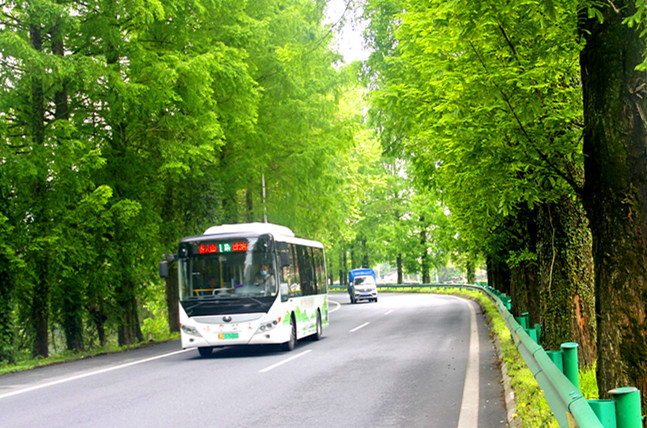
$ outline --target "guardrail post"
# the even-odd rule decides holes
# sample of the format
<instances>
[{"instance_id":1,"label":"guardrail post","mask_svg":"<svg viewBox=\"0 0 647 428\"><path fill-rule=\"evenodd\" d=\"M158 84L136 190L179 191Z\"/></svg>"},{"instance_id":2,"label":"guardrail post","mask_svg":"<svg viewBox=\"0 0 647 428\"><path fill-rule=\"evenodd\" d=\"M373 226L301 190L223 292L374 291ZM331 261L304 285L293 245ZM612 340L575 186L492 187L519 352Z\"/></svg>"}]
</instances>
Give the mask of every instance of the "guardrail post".
<instances>
[{"instance_id":1,"label":"guardrail post","mask_svg":"<svg viewBox=\"0 0 647 428\"><path fill-rule=\"evenodd\" d=\"M525 329L528 329L529 323L528 318L529 320L529 314L528 312L524 312L520 317L515 317L515 319L520 326Z\"/></svg>"},{"instance_id":2,"label":"guardrail post","mask_svg":"<svg viewBox=\"0 0 647 428\"><path fill-rule=\"evenodd\" d=\"M535 328L527 328L525 330L529 337L533 340L538 344L539 344L539 331Z\"/></svg>"},{"instance_id":3,"label":"guardrail post","mask_svg":"<svg viewBox=\"0 0 647 428\"><path fill-rule=\"evenodd\" d=\"M642 428L642 421L640 397L640 391L634 387L621 387L608 391L615 403L617 428Z\"/></svg>"},{"instance_id":4,"label":"guardrail post","mask_svg":"<svg viewBox=\"0 0 647 428\"><path fill-rule=\"evenodd\" d=\"M578 344L574 342L566 342L561 345L561 349L563 354L563 370L564 374L579 391L579 381L578 353L577 351Z\"/></svg>"},{"instance_id":5,"label":"guardrail post","mask_svg":"<svg viewBox=\"0 0 647 428\"><path fill-rule=\"evenodd\" d=\"M591 408L600 421L604 428L618 428L616 421L616 408L614 400L607 400L604 399L600 400L587 400Z\"/></svg>"},{"instance_id":6,"label":"guardrail post","mask_svg":"<svg viewBox=\"0 0 647 428\"><path fill-rule=\"evenodd\" d=\"M546 351L547 354L551 360L563 374L564 371L563 366L563 353L561 350L557 351L552 350L554 351Z\"/></svg>"}]
</instances>

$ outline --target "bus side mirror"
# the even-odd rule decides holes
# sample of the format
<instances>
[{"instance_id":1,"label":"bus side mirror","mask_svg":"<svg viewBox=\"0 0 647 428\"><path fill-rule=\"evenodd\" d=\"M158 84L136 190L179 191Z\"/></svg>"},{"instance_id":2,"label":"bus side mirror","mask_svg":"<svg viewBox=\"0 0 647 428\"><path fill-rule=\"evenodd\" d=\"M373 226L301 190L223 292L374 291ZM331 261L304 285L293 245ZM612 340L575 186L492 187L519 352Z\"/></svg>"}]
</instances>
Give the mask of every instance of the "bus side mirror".
<instances>
[{"instance_id":1,"label":"bus side mirror","mask_svg":"<svg viewBox=\"0 0 647 428\"><path fill-rule=\"evenodd\" d=\"M280 254L280 259L281 267L286 267L290 265L289 255L289 251L287 250L281 250L279 254Z\"/></svg>"},{"instance_id":2,"label":"bus side mirror","mask_svg":"<svg viewBox=\"0 0 647 428\"><path fill-rule=\"evenodd\" d=\"M159 274L161 278L168 278L168 261L164 260L159 263Z\"/></svg>"}]
</instances>

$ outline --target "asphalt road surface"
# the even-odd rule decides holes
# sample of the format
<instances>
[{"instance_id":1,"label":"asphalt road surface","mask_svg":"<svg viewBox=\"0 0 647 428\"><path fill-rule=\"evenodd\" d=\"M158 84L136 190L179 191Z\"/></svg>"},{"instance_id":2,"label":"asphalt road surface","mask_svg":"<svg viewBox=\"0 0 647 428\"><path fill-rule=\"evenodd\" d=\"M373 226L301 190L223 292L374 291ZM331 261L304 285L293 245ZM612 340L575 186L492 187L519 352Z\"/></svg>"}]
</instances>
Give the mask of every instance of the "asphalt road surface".
<instances>
[{"instance_id":1,"label":"asphalt road surface","mask_svg":"<svg viewBox=\"0 0 647 428\"><path fill-rule=\"evenodd\" d=\"M140 349L41 368L21 373L0 376L0 427L293 427L506 427L506 412L496 355L480 308L473 302L457 297L426 294L382 293L377 303L350 304L347 295L332 293L330 297L330 324L320 341L301 340L292 352L282 352L274 347L217 348L211 357L200 358L196 349L181 350L178 341L148 346Z\"/></svg>"}]
</instances>

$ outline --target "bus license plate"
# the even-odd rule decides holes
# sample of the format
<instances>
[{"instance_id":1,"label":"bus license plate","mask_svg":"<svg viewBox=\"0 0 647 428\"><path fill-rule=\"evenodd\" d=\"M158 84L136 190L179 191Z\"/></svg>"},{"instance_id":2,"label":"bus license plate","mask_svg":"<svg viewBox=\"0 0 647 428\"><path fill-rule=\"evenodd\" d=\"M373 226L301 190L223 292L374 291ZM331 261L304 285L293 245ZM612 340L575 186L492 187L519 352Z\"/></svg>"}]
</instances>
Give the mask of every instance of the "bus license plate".
<instances>
[{"instance_id":1,"label":"bus license plate","mask_svg":"<svg viewBox=\"0 0 647 428\"><path fill-rule=\"evenodd\" d=\"M239 338L239 334L236 332L232 333L220 333L218 334L218 338L222 340L225 339L237 339Z\"/></svg>"}]
</instances>

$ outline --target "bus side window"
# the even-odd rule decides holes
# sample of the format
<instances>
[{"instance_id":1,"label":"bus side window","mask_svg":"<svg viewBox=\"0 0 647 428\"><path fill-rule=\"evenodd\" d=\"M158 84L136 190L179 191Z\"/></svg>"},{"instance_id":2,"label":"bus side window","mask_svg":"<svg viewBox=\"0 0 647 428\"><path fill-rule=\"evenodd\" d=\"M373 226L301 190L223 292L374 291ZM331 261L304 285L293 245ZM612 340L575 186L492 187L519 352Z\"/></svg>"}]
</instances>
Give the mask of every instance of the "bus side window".
<instances>
[{"instance_id":1,"label":"bus side window","mask_svg":"<svg viewBox=\"0 0 647 428\"><path fill-rule=\"evenodd\" d=\"M317 294L327 293L327 287L325 265L325 259L323 249L319 248L313 248L315 272L315 274L317 285Z\"/></svg>"},{"instance_id":2,"label":"bus side window","mask_svg":"<svg viewBox=\"0 0 647 428\"><path fill-rule=\"evenodd\" d=\"M288 296L282 296L282 300L285 301L290 297L294 297L301 296L301 286L299 282L299 274L297 261L296 254L296 249L294 244L288 244L288 253L289 265L283 268L284 282L288 284Z\"/></svg>"},{"instance_id":3,"label":"bus side window","mask_svg":"<svg viewBox=\"0 0 647 428\"><path fill-rule=\"evenodd\" d=\"M299 266L301 277L301 287L303 295L309 295L316 294L316 288L313 277L312 258L311 248L307 247L300 247L297 249Z\"/></svg>"}]
</instances>

